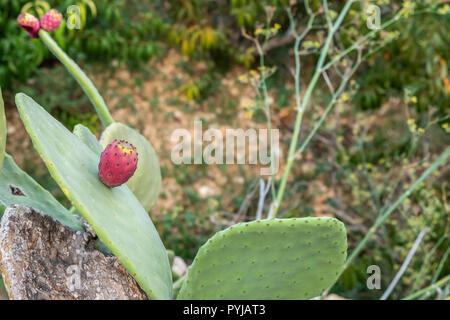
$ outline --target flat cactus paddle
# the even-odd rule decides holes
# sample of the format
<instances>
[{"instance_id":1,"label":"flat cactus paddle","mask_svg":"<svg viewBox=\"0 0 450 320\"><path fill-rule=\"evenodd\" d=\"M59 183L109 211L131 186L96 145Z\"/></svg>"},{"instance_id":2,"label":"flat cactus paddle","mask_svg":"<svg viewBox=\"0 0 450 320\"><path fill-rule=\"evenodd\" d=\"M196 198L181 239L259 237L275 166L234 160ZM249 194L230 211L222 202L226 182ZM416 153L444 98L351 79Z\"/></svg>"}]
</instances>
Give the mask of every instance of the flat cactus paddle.
<instances>
[{"instance_id":1,"label":"flat cactus paddle","mask_svg":"<svg viewBox=\"0 0 450 320\"><path fill-rule=\"evenodd\" d=\"M32 99L24 94L20 93L16 95L16 104L25 127L32 140L34 146L44 161L53 178L58 184L80 214L87 220L104 244L117 256L128 271L151 299L170 299L172 295L172 276L167 253L155 228L147 213L133 194L126 185L111 189L103 185L97 177L98 170L99 156L77 137L71 133Z\"/></svg>"},{"instance_id":2,"label":"flat cactus paddle","mask_svg":"<svg viewBox=\"0 0 450 320\"><path fill-rule=\"evenodd\" d=\"M211 238L201 247L190 268L177 298L182 299L308 299L317 296L335 282L338 274L342 269L346 259L347 242L345 226L339 221L332 218L301 218L299 219L271 219L237 224L218 233Z\"/></svg>"},{"instance_id":3,"label":"flat cactus paddle","mask_svg":"<svg viewBox=\"0 0 450 320\"><path fill-rule=\"evenodd\" d=\"M103 150L102 146L101 145L97 140L94 134L86 127L81 124L76 124L72 133L76 136L82 141L95 153L99 155L100 155Z\"/></svg>"}]
</instances>

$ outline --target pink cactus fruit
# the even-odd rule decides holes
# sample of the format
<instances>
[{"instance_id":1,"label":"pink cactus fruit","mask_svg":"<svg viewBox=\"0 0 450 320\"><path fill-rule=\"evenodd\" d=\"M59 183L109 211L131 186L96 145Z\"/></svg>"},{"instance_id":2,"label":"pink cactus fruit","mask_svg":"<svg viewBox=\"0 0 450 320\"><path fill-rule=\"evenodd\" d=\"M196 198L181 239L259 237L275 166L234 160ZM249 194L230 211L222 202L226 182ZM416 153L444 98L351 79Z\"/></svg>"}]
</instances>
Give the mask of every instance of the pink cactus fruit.
<instances>
[{"instance_id":1,"label":"pink cactus fruit","mask_svg":"<svg viewBox=\"0 0 450 320\"><path fill-rule=\"evenodd\" d=\"M98 168L98 177L103 184L110 188L116 187L121 185L128 181L133 175L137 168L138 154L135 147L130 143L124 140L115 140L106 146L100 157L100 160Z\"/></svg>"},{"instance_id":2,"label":"pink cactus fruit","mask_svg":"<svg viewBox=\"0 0 450 320\"><path fill-rule=\"evenodd\" d=\"M40 23L38 19L34 16L28 13L24 12L18 16L17 21L20 27L24 29L32 38L38 38L38 32L40 28Z\"/></svg>"},{"instance_id":3,"label":"pink cactus fruit","mask_svg":"<svg viewBox=\"0 0 450 320\"><path fill-rule=\"evenodd\" d=\"M58 10L52 9L51 9L42 17L40 22L41 26L41 28L48 32L51 32L55 30L60 26L62 19L62 14L57 11Z\"/></svg>"}]
</instances>

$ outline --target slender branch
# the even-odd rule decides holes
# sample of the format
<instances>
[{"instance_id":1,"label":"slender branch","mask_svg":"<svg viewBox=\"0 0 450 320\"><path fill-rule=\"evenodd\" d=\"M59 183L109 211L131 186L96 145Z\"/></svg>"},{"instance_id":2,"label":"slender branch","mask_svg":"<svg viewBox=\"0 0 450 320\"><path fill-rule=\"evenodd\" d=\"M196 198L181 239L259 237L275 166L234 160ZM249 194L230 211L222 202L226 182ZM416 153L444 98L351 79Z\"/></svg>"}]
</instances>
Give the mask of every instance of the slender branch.
<instances>
[{"instance_id":1,"label":"slender branch","mask_svg":"<svg viewBox=\"0 0 450 320\"><path fill-rule=\"evenodd\" d=\"M443 278L437 282L423 289L418 291L415 293L410 295L405 298L401 299L404 300L412 300L417 298L425 294L428 294L438 290L441 287L450 282L450 275L447 275L447 276Z\"/></svg>"},{"instance_id":2,"label":"slender branch","mask_svg":"<svg viewBox=\"0 0 450 320\"><path fill-rule=\"evenodd\" d=\"M435 274L432 280L432 283L436 282L437 279L442 270L447 259L450 254L450 247L448 247L441 260L436 271L435 270Z\"/></svg>"},{"instance_id":3,"label":"slender branch","mask_svg":"<svg viewBox=\"0 0 450 320\"><path fill-rule=\"evenodd\" d=\"M48 48L65 67L76 80L89 98L95 109L104 127L109 125L114 122L114 121L102 97L92 82L76 63L63 51L47 32L40 28L39 36L42 41Z\"/></svg>"},{"instance_id":4,"label":"slender branch","mask_svg":"<svg viewBox=\"0 0 450 320\"><path fill-rule=\"evenodd\" d=\"M357 70L361 62L360 58L355 64L351 70L343 80L335 93L332 97L325 111L321 116L315 124L313 128L308 135L294 155L295 159L305 150L313 136L314 136L323 123L325 119L336 103L344 90L348 82L352 76Z\"/></svg>"},{"instance_id":5,"label":"slender branch","mask_svg":"<svg viewBox=\"0 0 450 320\"><path fill-rule=\"evenodd\" d=\"M274 155L272 143L272 129L271 116L270 103L268 95L268 90L266 81L265 77L264 48L267 43L267 37L264 43L262 48L257 40L256 42L257 48L260 53L260 68L261 82L263 91L265 110L269 135L270 151L270 164L272 189L272 197L275 197L276 191L274 183L275 179L274 160Z\"/></svg>"},{"instance_id":6,"label":"slender branch","mask_svg":"<svg viewBox=\"0 0 450 320\"><path fill-rule=\"evenodd\" d=\"M438 240L433 248L429 251L428 252L424 259L418 274L417 274L415 282L414 282L412 287L412 291L416 290L422 283L422 276L426 266L427 266L429 260L437 249L442 243L445 240L450 236L450 234L445 234Z\"/></svg>"},{"instance_id":7,"label":"slender branch","mask_svg":"<svg viewBox=\"0 0 450 320\"><path fill-rule=\"evenodd\" d=\"M369 231L365 236L359 243L357 247L353 250L351 255L347 260L337 278L338 279L358 255L364 247L368 241L376 231L379 226L390 216L405 199L409 197L414 190L433 172L441 165L450 157L450 147L449 146L427 169L397 200L389 207L386 211L379 215L373 226L369 230ZM327 290L329 292L333 285Z\"/></svg>"},{"instance_id":8,"label":"slender branch","mask_svg":"<svg viewBox=\"0 0 450 320\"><path fill-rule=\"evenodd\" d=\"M262 218L262 214L266 197L270 187L271 187L271 177L269 177L266 185L264 181L261 177L259 180L259 197L257 209L255 217L255 220L261 220Z\"/></svg>"},{"instance_id":9,"label":"slender branch","mask_svg":"<svg viewBox=\"0 0 450 320\"><path fill-rule=\"evenodd\" d=\"M329 89L331 94L334 95L335 93L334 87L333 86L325 70L324 72L323 70L322 74Z\"/></svg>"},{"instance_id":10,"label":"slender branch","mask_svg":"<svg viewBox=\"0 0 450 320\"><path fill-rule=\"evenodd\" d=\"M426 228L427 229L422 230L417 237L413 245L407 255L407 256L399 270L380 299L381 300L386 300L392 292L398 282L406 270L408 266L419 246L424 236L428 233L430 229Z\"/></svg>"},{"instance_id":11,"label":"slender branch","mask_svg":"<svg viewBox=\"0 0 450 320\"><path fill-rule=\"evenodd\" d=\"M355 1L350 0L345 5L334 24L329 29L327 38L322 50L314 73L311 79L301 104L297 104L297 114L293 136L291 140L290 146L287 158L286 166L283 174L276 200L274 204L274 210L273 215L275 218L283 198L287 181L295 156L303 115L312 93L323 70L322 68L328 53L329 48L335 33L339 28L344 18L352 5ZM299 76L300 78L299 70L300 72L298 48L295 50L296 62L296 69L298 73L296 73L296 97L297 103L300 103ZM328 6L326 0L324 0L324 6Z\"/></svg>"},{"instance_id":12,"label":"slender branch","mask_svg":"<svg viewBox=\"0 0 450 320\"><path fill-rule=\"evenodd\" d=\"M395 16L381 25L379 29L375 29L369 32L361 38L359 39L352 45L343 51L328 62L323 68L323 70L326 70L336 63L344 57L349 53L359 47L367 40L368 40L374 36L380 31L385 29L394 23L402 19L401 18L397 13ZM421 11L418 11L413 13L412 15L414 15L426 13L432 13L432 12L425 10Z\"/></svg>"}]
</instances>

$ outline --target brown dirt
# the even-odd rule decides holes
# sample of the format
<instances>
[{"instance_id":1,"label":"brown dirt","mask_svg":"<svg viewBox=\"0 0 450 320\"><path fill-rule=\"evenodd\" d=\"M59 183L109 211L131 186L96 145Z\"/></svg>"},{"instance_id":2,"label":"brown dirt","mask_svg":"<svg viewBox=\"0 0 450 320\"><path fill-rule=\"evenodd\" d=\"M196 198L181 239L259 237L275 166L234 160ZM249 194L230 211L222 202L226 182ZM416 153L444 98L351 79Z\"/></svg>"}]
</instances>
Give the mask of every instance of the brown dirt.
<instances>
[{"instance_id":1,"label":"brown dirt","mask_svg":"<svg viewBox=\"0 0 450 320\"><path fill-rule=\"evenodd\" d=\"M152 65L158 70L153 70L154 76L149 80L144 80L141 88L136 88L133 79L137 75L123 68L114 74L113 78L107 81L106 89L103 93L115 119L138 129L152 144L158 154L161 167L166 166L171 173L174 165L170 158L171 149L178 143L170 140L171 135L174 130L180 128L186 128L193 136L194 120L205 119L209 125L203 125L203 132L210 127L218 128L225 134L225 128L241 128L245 130L249 128L265 128L264 124L256 124L245 116L245 107L253 103L255 94L251 87L240 84L236 78L246 71L238 68L227 74L221 83L220 94L226 94L237 102L237 112L229 124L224 124L220 121L220 105L212 112L207 110L206 103L200 104L195 104L195 111L185 110L178 105L174 106L167 102L175 97L183 104L190 103L183 92L172 85L175 76L184 83L190 80L188 75L183 73L175 67L178 60L185 59L174 50L170 50L164 60ZM226 170L220 169L214 165L209 165L205 176L196 181L191 187L199 193L204 198L221 194L225 187L235 190L235 194L242 192L243 180L236 165L228 166ZM170 209L184 199L183 186L177 183L173 177L169 176L163 179L162 190L168 195L163 199L159 199L153 211L159 212ZM134 106L120 107L119 96L133 95ZM258 167L246 165L245 170L251 176L256 176L259 172ZM157 109L151 106L151 101L156 93L158 95L159 105ZM94 82L101 83L100 75L94 76ZM204 67L200 64L196 64L192 67L197 70ZM227 198L231 198L229 194Z\"/></svg>"}]
</instances>

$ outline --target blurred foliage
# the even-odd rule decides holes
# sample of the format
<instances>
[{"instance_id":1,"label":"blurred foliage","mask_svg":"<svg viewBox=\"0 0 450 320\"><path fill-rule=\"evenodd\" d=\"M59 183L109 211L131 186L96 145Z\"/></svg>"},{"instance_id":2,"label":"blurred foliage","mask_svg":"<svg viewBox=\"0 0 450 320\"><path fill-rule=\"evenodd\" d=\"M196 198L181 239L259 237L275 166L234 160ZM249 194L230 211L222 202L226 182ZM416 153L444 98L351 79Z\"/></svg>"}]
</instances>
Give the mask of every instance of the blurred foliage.
<instances>
[{"instance_id":1,"label":"blurred foliage","mask_svg":"<svg viewBox=\"0 0 450 320\"><path fill-rule=\"evenodd\" d=\"M422 110L427 110L429 106L438 106L440 114L450 103L450 84L448 69L450 34L446 31L450 28L449 12L428 10L427 12L409 16L405 20L394 24L376 38L378 46L366 65L360 72L356 79L360 89L353 100L362 110L378 108L392 95L403 96L407 99L416 96L415 106ZM290 1L276 0L235 0L227 2L198 1L169 1L165 9L171 26L168 35L169 43L178 46L182 52L190 57L204 60L211 59L215 63L210 67L219 69L237 63L249 67L255 62L254 49L242 36L241 27L249 34L255 34L265 26L267 17L282 27L278 38L286 37L289 23L284 9ZM346 23L341 28L341 40L344 47L350 46L358 37L370 31L366 25L367 16L365 12L365 7L361 5L360 9L351 10ZM280 50L288 51L293 43L288 41L285 45L267 53L266 59L275 65L283 66L286 54L280 54ZM387 20L403 2L382 0L374 2L381 7L382 21ZM426 11L440 2L432 0L423 0L410 3L411 11ZM291 5L296 18L301 22L305 14L302 3ZM330 10L332 16L340 10L345 1L334 1ZM307 48L309 44L319 43L320 37L304 40L303 48ZM319 1L311 1L311 8L317 11L321 6Z\"/></svg>"},{"instance_id":2,"label":"blurred foliage","mask_svg":"<svg viewBox=\"0 0 450 320\"><path fill-rule=\"evenodd\" d=\"M250 67L255 61L255 50L242 35L241 27L250 35L265 26L267 17L281 27L278 38L286 37L289 22L284 8L290 3L286 0L236 0L220 2L196 0L140 1L108 0L80 0L74 4L79 5L81 16L81 30L69 29L64 24L54 35L59 45L78 61L84 60L108 63L113 59L131 66L137 66L162 52L164 42L176 47L184 54L193 59L205 61L208 70L193 77L193 83L181 88L189 99L195 100L208 93L196 84L198 77L213 78L216 71L224 71L235 63ZM401 95L407 98L416 97L416 107L425 110L431 105L439 106L441 113L443 106L450 105L450 82L448 72L448 50L450 21L448 12L443 14L429 13L415 15L388 28L386 32L381 32L377 40L385 46L373 54L368 63L361 71L356 79L360 89L353 100L363 109L379 108L390 95ZM75 3L70 0L28 1L19 0L0 3L0 86L9 88L12 77L24 81L35 73L37 67L44 61L53 58L37 39L31 40L17 25L15 19L24 5L29 11L38 15L45 11L36 3L45 3L60 10L68 20L67 8ZM359 36L369 31L365 23L367 17L362 6L360 10L351 10L347 22L341 29L342 45L347 47ZM278 51L288 50L293 43L289 43L268 53L267 60L276 65L282 65L286 56ZM376 1L382 10L383 19L388 19L393 7L401 5L403 1ZM296 18L302 22L305 12L302 3L291 5ZM419 11L438 2L427 0L414 2L413 9ZM335 1L331 13L337 12L346 1ZM320 9L320 1L311 1L312 10ZM304 47L318 40L312 38L304 41ZM205 72L214 75L204 77Z\"/></svg>"},{"instance_id":3,"label":"blurred foliage","mask_svg":"<svg viewBox=\"0 0 450 320\"><path fill-rule=\"evenodd\" d=\"M378 213L391 203L417 179L430 164L430 154L439 154L441 143L450 143L449 138L437 124L439 120L429 122L422 128L412 125L412 118L407 119L394 110L369 111L355 114L354 109L345 110L355 115L354 127L346 126L338 129L336 165L327 170L334 172L341 193L329 201L329 206L333 210L362 220L364 226L369 227L375 222ZM391 298L400 299L415 291L422 286L446 275L450 269L450 261L445 259L445 253L450 245L450 229L449 208L447 203L448 191L448 168L444 167L441 171L436 171L430 181L422 183L402 204L393 217L389 218L373 238L356 263L346 271L334 290L345 296L363 298L379 298L380 290L366 290L365 283L367 276L365 269L370 265L377 265L382 269L381 288L387 288L406 257L419 233L425 229L429 230L402 278L392 294ZM367 232L364 228L351 232L351 243L357 243ZM380 113L391 121L381 121ZM321 165L325 166L329 163L322 158ZM442 260L442 270L437 269ZM417 116L414 109L408 111Z\"/></svg>"},{"instance_id":4,"label":"blurred foliage","mask_svg":"<svg viewBox=\"0 0 450 320\"><path fill-rule=\"evenodd\" d=\"M238 0L219 2L213 2L197 0L191 1L169 0L164 8L170 27L168 38L169 43L178 47L187 56L198 59L209 59L214 62L214 68L224 70L236 63L249 67L254 60L254 48L248 46L241 33L241 28L245 28L252 32L265 21L259 21L260 17L265 17L267 8L273 7L275 16L285 22L288 20L283 8L290 2L286 0Z\"/></svg>"},{"instance_id":5,"label":"blurred foliage","mask_svg":"<svg viewBox=\"0 0 450 320\"><path fill-rule=\"evenodd\" d=\"M94 2L85 0L75 2L71 0L55 0L31 2L22 0L15 1L1 1L0 6L0 83L1 87L10 87L13 78L23 81L30 78L36 71L37 67L46 60L54 58L42 44L39 39L30 39L17 24L16 19L24 6L29 12L38 16L43 13L42 3L59 10L68 21L76 22L75 17L69 14L67 9L72 5L77 5L80 10L80 29L68 29L64 19L62 24L54 34L54 38L63 49L73 58L78 61L83 60L105 63L110 63L113 59L134 66L147 61L152 57L160 53L160 47L156 44L166 31L167 26L158 14L151 11L140 11L139 1L109 0L98 0Z\"/></svg>"},{"instance_id":6,"label":"blurred foliage","mask_svg":"<svg viewBox=\"0 0 450 320\"><path fill-rule=\"evenodd\" d=\"M32 97L49 112L62 121L70 131L74 129L73 128L77 123L81 123L89 128L94 132L100 130L100 125L97 114L93 112L88 98L77 84L76 80L67 74L65 68L61 65L57 65L52 68L38 69L36 77L23 84L15 80L14 85L16 91L23 92Z\"/></svg>"},{"instance_id":7,"label":"blurred foliage","mask_svg":"<svg viewBox=\"0 0 450 320\"><path fill-rule=\"evenodd\" d=\"M450 35L448 31L450 27L450 11L446 14L428 13L414 15L389 27L386 32L382 32L379 38L385 38L394 37L392 41L373 56L357 78L360 89L355 98L355 102L363 109L379 108L391 96L404 96L406 102L423 111L432 106L437 107L441 113L450 106L449 68L448 63L450 56L449 46L450 40ZM419 11L426 9L432 1L417 1L414 10Z\"/></svg>"},{"instance_id":8,"label":"blurred foliage","mask_svg":"<svg viewBox=\"0 0 450 320\"><path fill-rule=\"evenodd\" d=\"M16 19L26 1L2 1L0 4L0 86L6 88L10 86L13 78L23 81L27 80L36 70L37 66L41 64L45 56L45 50L44 46L39 39L31 39L17 24Z\"/></svg>"}]
</instances>

